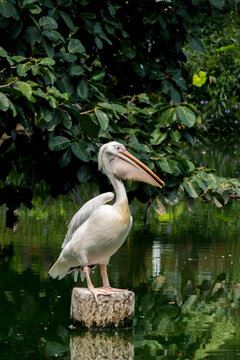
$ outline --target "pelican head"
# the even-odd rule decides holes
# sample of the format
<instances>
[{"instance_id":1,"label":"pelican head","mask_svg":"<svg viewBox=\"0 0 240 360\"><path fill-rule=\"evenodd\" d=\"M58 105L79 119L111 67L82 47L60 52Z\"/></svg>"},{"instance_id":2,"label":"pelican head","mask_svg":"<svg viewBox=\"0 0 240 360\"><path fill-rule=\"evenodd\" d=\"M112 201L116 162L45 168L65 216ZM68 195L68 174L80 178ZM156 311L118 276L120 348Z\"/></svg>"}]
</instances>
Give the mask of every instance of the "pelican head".
<instances>
[{"instance_id":1,"label":"pelican head","mask_svg":"<svg viewBox=\"0 0 240 360\"><path fill-rule=\"evenodd\" d=\"M127 151L124 145L115 141L105 144L100 148L98 158L99 170L103 169L106 175L111 171L116 178L140 181L151 184L151 185L162 188L163 185L165 185L163 181L155 174L144 164Z\"/></svg>"}]
</instances>

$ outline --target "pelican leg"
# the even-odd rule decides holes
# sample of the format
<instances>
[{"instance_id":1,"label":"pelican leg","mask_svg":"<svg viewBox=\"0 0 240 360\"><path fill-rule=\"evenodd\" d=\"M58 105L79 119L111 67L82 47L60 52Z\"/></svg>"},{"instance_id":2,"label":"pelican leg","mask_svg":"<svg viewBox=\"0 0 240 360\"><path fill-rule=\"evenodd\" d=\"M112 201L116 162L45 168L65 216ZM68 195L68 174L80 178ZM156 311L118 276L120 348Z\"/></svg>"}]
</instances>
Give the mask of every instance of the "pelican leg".
<instances>
[{"instance_id":1,"label":"pelican leg","mask_svg":"<svg viewBox=\"0 0 240 360\"><path fill-rule=\"evenodd\" d=\"M96 303L99 304L99 302L97 296L100 295L112 295L109 292L102 288L94 288L94 287L91 281L89 272L89 268L88 266L84 266L83 269L83 271L85 275L87 283L88 289L94 296Z\"/></svg>"},{"instance_id":2,"label":"pelican leg","mask_svg":"<svg viewBox=\"0 0 240 360\"><path fill-rule=\"evenodd\" d=\"M100 264L100 270L102 278L103 284L104 285L100 288L97 289L103 289L108 292L110 293L112 292L116 292L127 291L127 289L124 289L112 288L110 285L107 272L107 266L102 264L101 266Z\"/></svg>"}]
</instances>

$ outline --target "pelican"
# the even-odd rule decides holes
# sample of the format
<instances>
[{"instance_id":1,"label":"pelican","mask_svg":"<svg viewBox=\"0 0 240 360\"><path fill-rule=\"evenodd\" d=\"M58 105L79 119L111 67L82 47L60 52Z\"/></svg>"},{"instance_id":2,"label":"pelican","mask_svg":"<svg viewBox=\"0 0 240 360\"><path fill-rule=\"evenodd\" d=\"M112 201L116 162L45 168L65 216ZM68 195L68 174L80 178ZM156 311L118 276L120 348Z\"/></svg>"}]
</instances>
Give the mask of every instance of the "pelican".
<instances>
[{"instance_id":1,"label":"pelican","mask_svg":"<svg viewBox=\"0 0 240 360\"><path fill-rule=\"evenodd\" d=\"M102 146L99 151L98 160L99 170L103 170L105 174L109 179L115 191L116 197L114 205L106 204L114 198L113 192L108 192L95 197L82 206L69 223L68 230L62 245L62 250L58 259L49 271L51 277L61 279L69 273L74 272L74 280L77 281L79 271L81 271L82 279L86 276L88 290L92 292L98 304L98 295L110 295L114 292L125 291L111 287L108 279L107 268L110 258L122 245L130 231L132 224L132 217L130 213L126 191L124 186L122 180L128 179L142 181L161 188L165 183L145 165L128 152L123 144L113 141ZM90 278L90 271L96 264L100 264L100 269L103 286L96 289L93 285Z\"/></svg>"}]
</instances>

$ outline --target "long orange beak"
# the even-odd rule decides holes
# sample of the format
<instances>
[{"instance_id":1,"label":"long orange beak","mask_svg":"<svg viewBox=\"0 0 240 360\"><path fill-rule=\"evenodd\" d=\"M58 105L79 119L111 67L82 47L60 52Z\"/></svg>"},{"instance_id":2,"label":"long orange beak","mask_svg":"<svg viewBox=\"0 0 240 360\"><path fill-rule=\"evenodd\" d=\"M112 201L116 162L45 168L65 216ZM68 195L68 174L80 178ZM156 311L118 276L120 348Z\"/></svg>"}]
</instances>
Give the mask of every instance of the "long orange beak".
<instances>
[{"instance_id":1,"label":"long orange beak","mask_svg":"<svg viewBox=\"0 0 240 360\"><path fill-rule=\"evenodd\" d=\"M119 177L120 176L123 179L136 180L145 182L149 183L154 186L156 186L162 188L165 184L157 175L144 164L127 151L126 150L117 154L117 157L123 160L125 160L124 161L126 165L121 164L116 162L115 167L115 171ZM126 163L127 163L132 166L128 167Z\"/></svg>"}]
</instances>

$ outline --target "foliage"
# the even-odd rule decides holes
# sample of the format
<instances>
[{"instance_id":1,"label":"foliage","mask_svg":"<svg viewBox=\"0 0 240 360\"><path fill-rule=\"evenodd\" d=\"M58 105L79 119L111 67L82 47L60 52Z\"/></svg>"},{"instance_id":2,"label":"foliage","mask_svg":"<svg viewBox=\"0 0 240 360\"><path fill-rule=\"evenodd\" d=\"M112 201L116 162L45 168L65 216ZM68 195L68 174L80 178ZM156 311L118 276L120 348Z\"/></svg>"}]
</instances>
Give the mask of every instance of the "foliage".
<instances>
[{"instance_id":1,"label":"foliage","mask_svg":"<svg viewBox=\"0 0 240 360\"><path fill-rule=\"evenodd\" d=\"M138 315L138 320L134 331L141 334L135 344L135 355L136 359L143 359L142 353L144 352L144 358L166 356L169 358L190 358L195 359L204 358L212 352L218 352L221 346L232 339L237 330L236 325L229 314L233 315L234 311L238 306L240 293L238 286L227 286L217 278L214 285L209 281L204 281L196 289L192 289L191 283L189 281L184 298L172 287L164 286L162 290L158 292L158 296L153 293L149 293L142 297Z\"/></svg>"},{"instance_id":2,"label":"foliage","mask_svg":"<svg viewBox=\"0 0 240 360\"><path fill-rule=\"evenodd\" d=\"M186 65L190 77L193 76L193 85L189 93L189 100L195 104L202 116L205 129L210 129L223 132L239 132L240 116L239 110L240 106L239 98L240 86L240 77L239 64L240 50L239 46L240 34L238 17L232 12L231 13L209 19L209 21L204 28L202 38L206 52L204 54L197 51L189 53L189 59ZM196 83L196 79L200 72L205 75L207 81L204 81ZM199 25L207 22L201 18L193 21Z\"/></svg>"},{"instance_id":3,"label":"foliage","mask_svg":"<svg viewBox=\"0 0 240 360\"><path fill-rule=\"evenodd\" d=\"M193 185L196 179L195 166L181 150L182 144L188 142L193 146L197 138L201 138L197 109L184 101L187 88L182 65L186 58L182 50L185 40L189 42L191 49L203 50L202 42L197 38L200 29L190 24L191 16L201 11L209 13L219 11L226 2L212 1L203 9L196 0L187 5L177 0L170 3L152 1L148 2L129 1L125 3L88 1L26 0L12 1L4 0L0 5L1 34L0 61L1 65L0 80L0 163L1 173L0 204L6 203L11 210L18 208L21 203L31 207L32 193L36 186L44 182L48 185L53 196L66 193L80 183L95 181L103 191L106 187L106 181L101 174L96 174L96 155L99 144L114 139L124 143L144 160L150 159L148 164L151 168L160 169L166 176L167 184L164 197L169 199L168 204L174 204L185 195L195 198L201 194ZM136 191L132 194L144 201L155 193L145 186L145 192ZM228 181L228 190L239 195L237 185ZM204 176L205 186L212 186L209 175Z\"/></svg>"}]
</instances>

